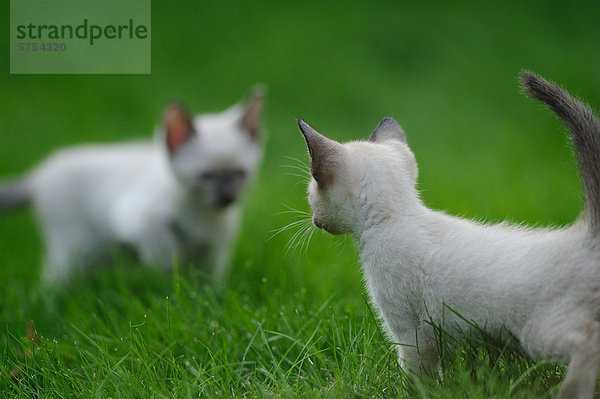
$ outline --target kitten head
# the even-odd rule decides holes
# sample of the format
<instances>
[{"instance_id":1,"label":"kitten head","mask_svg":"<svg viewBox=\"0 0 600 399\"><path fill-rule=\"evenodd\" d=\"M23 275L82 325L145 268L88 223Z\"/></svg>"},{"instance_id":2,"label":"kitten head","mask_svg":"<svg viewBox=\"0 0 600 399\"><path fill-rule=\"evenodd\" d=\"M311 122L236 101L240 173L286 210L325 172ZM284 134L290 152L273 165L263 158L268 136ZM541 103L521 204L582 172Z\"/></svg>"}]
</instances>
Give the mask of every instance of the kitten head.
<instances>
[{"instance_id":1,"label":"kitten head","mask_svg":"<svg viewBox=\"0 0 600 399\"><path fill-rule=\"evenodd\" d=\"M200 202L212 207L223 208L236 202L240 197L245 187L255 174L262 154L260 139L260 117L263 105L264 95L263 91L258 89L253 91L247 100L220 113L199 115L193 118L183 105L175 103L166 107L163 119L163 140L172 170L182 185Z\"/></svg>"},{"instance_id":2,"label":"kitten head","mask_svg":"<svg viewBox=\"0 0 600 399\"><path fill-rule=\"evenodd\" d=\"M407 144L405 134L397 122L390 118L385 118L379 124L368 141L339 143L322 135L302 120L298 120L299 127L307 143L310 155L312 179L308 187L308 200L313 212L313 224L332 234L359 233L370 226L396 214L404 206L408 206L419 198L416 191L417 165L414 156Z\"/></svg>"}]
</instances>

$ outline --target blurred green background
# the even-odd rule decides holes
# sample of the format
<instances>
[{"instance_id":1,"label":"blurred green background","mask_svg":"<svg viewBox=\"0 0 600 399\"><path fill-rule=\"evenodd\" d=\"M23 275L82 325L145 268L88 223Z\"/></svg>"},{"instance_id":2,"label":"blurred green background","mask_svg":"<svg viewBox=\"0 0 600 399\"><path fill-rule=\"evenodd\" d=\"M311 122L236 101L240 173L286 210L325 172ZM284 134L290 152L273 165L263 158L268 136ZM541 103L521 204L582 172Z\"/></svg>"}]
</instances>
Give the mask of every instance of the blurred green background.
<instances>
[{"instance_id":1,"label":"blurred green background","mask_svg":"<svg viewBox=\"0 0 600 399\"><path fill-rule=\"evenodd\" d=\"M600 3L596 1L493 2L449 1L412 2L396 1L314 1L290 2L204 1L174 2L152 1L152 73L148 75L8 75L8 4L4 4L0 31L5 39L0 45L3 54L0 81L0 177L21 174L57 148L78 143L116 141L150 136L166 101L181 98L196 113L221 110L239 100L258 81L269 86L264 119L266 153L259 178L246 199L243 226L228 284L231 290L281 298L304 289L317 304L333 294L341 304L351 310L364 308L363 289L353 240L316 233L307 250L284 250L294 231L287 231L268 241L273 231L296 219L283 212L289 207L306 211L305 184L287 165L297 165L290 157L307 162L306 147L293 119L300 116L326 135L341 141L367 138L382 117L393 116L404 127L420 168L419 186L426 205L457 215L489 221L507 220L540 225L563 225L575 219L581 210L581 190L565 131L549 111L519 93L517 73L525 67L557 82L597 107L600 103ZM38 326L51 336L62 329L26 299L37 284L42 243L30 211L0 218L0 319L6 333L22 335L28 319L39 318ZM85 316L66 310L65 320L77 326L86 325ZM71 288L81 297L90 284Z\"/></svg>"}]
</instances>

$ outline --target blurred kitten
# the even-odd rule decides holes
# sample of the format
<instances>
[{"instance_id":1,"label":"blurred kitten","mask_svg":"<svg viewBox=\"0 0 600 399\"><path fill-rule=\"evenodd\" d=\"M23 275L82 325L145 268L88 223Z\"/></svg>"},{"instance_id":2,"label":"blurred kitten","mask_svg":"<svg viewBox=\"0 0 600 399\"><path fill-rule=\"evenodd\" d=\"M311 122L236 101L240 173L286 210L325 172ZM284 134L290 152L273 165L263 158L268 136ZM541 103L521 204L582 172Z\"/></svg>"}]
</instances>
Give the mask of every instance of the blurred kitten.
<instances>
[{"instance_id":1,"label":"blurred kitten","mask_svg":"<svg viewBox=\"0 0 600 399\"><path fill-rule=\"evenodd\" d=\"M181 104L171 104L165 109L161 129L157 132L155 141L142 141L118 144L78 146L57 151L22 178L0 186L0 211L14 210L31 202L39 218L46 246L43 277L49 283L64 280L75 267L85 268L95 263L108 261L112 250L117 247L131 248L142 262L169 270L174 262L209 261L216 279L221 280L225 274L239 218L239 200L245 188L255 175L262 155L259 124L264 95L256 89L245 102L215 114L203 114L193 118Z\"/></svg>"},{"instance_id":2,"label":"blurred kitten","mask_svg":"<svg viewBox=\"0 0 600 399\"><path fill-rule=\"evenodd\" d=\"M478 333L472 326L480 326L493 335L506 336L507 331L517 339L526 353L533 357L569 363L569 369L558 398L593 398L600 366L600 123L588 106L570 96L566 91L530 72L523 72L521 79L523 90L534 98L546 103L569 128L584 188L585 208L582 217L573 225L563 229L533 229L502 224L496 225L481 224L429 209L422 202L416 186L418 170L414 154L410 149L403 129L391 118L383 119L368 141L339 143L323 136L303 121L298 121L310 152L312 177L308 190L314 224L332 234L352 233L360 244L362 265L368 292L393 342L397 344L399 360L403 368L414 371L434 371L439 361L435 325L441 325L448 334L462 335L468 332Z\"/></svg>"}]
</instances>

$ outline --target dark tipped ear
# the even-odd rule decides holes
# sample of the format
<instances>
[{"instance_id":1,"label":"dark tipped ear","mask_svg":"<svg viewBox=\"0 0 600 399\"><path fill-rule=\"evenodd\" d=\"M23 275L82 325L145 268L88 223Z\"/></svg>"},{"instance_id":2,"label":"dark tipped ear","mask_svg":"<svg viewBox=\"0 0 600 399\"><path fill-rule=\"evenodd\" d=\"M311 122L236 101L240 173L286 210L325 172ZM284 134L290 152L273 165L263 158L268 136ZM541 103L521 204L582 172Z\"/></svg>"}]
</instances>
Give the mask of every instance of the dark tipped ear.
<instances>
[{"instance_id":1,"label":"dark tipped ear","mask_svg":"<svg viewBox=\"0 0 600 399\"><path fill-rule=\"evenodd\" d=\"M195 134L195 130L193 124L191 116L185 107L179 103L172 103L166 107L163 117L163 124L166 134L166 143L170 154L175 152L190 138Z\"/></svg>"},{"instance_id":2,"label":"dark tipped ear","mask_svg":"<svg viewBox=\"0 0 600 399\"><path fill-rule=\"evenodd\" d=\"M240 124L243 130L253 139L257 139L260 131L260 119L264 103L265 93L266 91L264 86L256 86L252 91L245 103L242 117L240 121Z\"/></svg>"},{"instance_id":3,"label":"dark tipped ear","mask_svg":"<svg viewBox=\"0 0 600 399\"><path fill-rule=\"evenodd\" d=\"M407 143L406 136L401 126L392 118L386 117L380 122L374 131L369 139L370 142L380 142L388 140L395 140Z\"/></svg>"},{"instance_id":4,"label":"dark tipped ear","mask_svg":"<svg viewBox=\"0 0 600 399\"><path fill-rule=\"evenodd\" d=\"M308 147L311 160L311 171L312 175L320 187L328 187L333 181L336 164L341 148L340 144L322 135L301 119L297 119L297 123L306 141Z\"/></svg>"}]
</instances>

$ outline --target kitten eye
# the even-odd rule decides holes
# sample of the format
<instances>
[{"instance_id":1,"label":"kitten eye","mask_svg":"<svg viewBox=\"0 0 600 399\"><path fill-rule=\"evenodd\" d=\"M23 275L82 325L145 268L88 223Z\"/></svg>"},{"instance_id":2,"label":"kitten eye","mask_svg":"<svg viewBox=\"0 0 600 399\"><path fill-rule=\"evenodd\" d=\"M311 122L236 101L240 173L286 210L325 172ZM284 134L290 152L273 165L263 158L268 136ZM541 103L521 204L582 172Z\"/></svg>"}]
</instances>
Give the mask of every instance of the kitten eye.
<instances>
[{"instance_id":1,"label":"kitten eye","mask_svg":"<svg viewBox=\"0 0 600 399\"><path fill-rule=\"evenodd\" d=\"M205 182L211 182L215 180L216 176L217 175L213 172L204 172L199 175L200 180L201 180Z\"/></svg>"},{"instance_id":2,"label":"kitten eye","mask_svg":"<svg viewBox=\"0 0 600 399\"><path fill-rule=\"evenodd\" d=\"M234 177L240 179L244 178L246 175L246 171L242 169L238 169L234 171Z\"/></svg>"}]
</instances>

